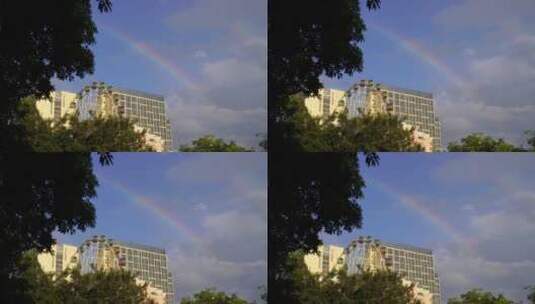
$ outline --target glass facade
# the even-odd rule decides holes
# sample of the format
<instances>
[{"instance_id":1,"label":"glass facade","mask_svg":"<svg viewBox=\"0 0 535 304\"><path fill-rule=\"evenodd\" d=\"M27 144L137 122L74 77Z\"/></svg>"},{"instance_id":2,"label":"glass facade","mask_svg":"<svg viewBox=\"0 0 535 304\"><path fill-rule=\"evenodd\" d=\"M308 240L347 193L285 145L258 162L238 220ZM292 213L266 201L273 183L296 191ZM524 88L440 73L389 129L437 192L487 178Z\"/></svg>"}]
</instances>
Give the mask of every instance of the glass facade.
<instances>
[{"instance_id":1,"label":"glass facade","mask_svg":"<svg viewBox=\"0 0 535 304\"><path fill-rule=\"evenodd\" d=\"M94 83L84 88L79 95L78 109L81 119L86 119L91 117L91 113L99 113L103 115L119 115L133 120L138 127L145 129L147 133L157 136L164 140L165 150L172 150L172 139L170 122L166 115L164 96L152 94L139 91L109 86L104 83Z\"/></svg>"},{"instance_id":2,"label":"glass facade","mask_svg":"<svg viewBox=\"0 0 535 304\"><path fill-rule=\"evenodd\" d=\"M433 295L433 304L440 304L440 289L438 275L435 269L433 254L431 250L410 246L384 242L382 244L386 249L386 253L385 257L390 265L389 268L394 271L404 276L410 281L418 283L419 287L429 290Z\"/></svg>"},{"instance_id":3,"label":"glass facade","mask_svg":"<svg viewBox=\"0 0 535 304\"><path fill-rule=\"evenodd\" d=\"M117 255L117 251L112 240L108 239L104 236L94 236L94 237L85 241L79 248L81 272L86 273L96 270L101 270L118 269L119 265Z\"/></svg>"},{"instance_id":4,"label":"glass facade","mask_svg":"<svg viewBox=\"0 0 535 304\"><path fill-rule=\"evenodd\" d=\"M373 240L369 238L360 237L359 239L353 241L345 250L347 270L349 274L359 273L364 270L368 271L385 270L387 269L384 248L378 240Z\"/></svg>"},{"instance_id":5,"label":"glass facade","mask_svg":"<svg viewBox=\"0 0 535 304\"><path fill-rule=\"evenodd\" d=\"M82 273L95 269L124 269L129 271L136 275L136 277L163 291L166 295L167 303L174 303L174 287L172 275L168 270L168 265L167 256L165 250L159 248L108 239L104 236L94 236L93 238L85 241L80 248L81 256L81 269Z\"/></svg>"},{"instance_id":6,"label":"glass facade","mask_svg":"<svg viewBox=\"0 0 535 304\"><path fill-rule=\"evenodd\" d=\"M149 133L160 137L165 141L166 150L170 150L172 147L172 142L170 122L167 118L165 106L164 97L160 95L155 95L133 90L122 89L114 87L113 90L115 102L118 104L119 114L135 121L138 126L144 129Z\"/></svg>"},{"instance_id":7,"label":"glass facade","mask_svg":"<svg viewBox=\"0 0 535 304\"><path fill-rule=\"evenodd\" d=\"M435 113L433 94L414 90L399 88L378 83L368 80L363 80L351 87L348 92L348 112L350 116L354 116L359 115L360 111L365 111L368 105L369 96L371 91L381 91L385 93L385 99L386 111L403 119L404 121L412 126L417 127L419 131L429 134L433 139L433 150L437 151L441 150L441 125Z\"/></svg>"},{"instance_id":8,"label":"glass facade","mask_svg":"<svg viewBox=\"0 0 535 304\"><path fill-rule=\"evenodd\" d=\"M392 243L377 240L373 240L369 237L360 237L349 245L345 250L348 273L358 273L364 269L371 270L384 270L388 269L402 275L405 279L418 284L418 287L428 290L433 295L433 304L440 304L440 289L438 275L435 269L433 254L431 250L412 246Z\"/></svg>"}]
</instances>

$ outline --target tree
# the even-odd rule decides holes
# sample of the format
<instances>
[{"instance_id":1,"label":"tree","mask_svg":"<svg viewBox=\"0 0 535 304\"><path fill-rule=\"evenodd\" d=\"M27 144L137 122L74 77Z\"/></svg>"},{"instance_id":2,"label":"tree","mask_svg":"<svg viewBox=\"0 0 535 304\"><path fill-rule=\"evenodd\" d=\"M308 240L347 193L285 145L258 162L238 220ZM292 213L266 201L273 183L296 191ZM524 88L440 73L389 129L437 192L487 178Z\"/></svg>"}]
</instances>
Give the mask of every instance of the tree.
<instances>
[{"instance_id":1,"label":"tree","mask_svg":"<svg viewBox=\"0 0 535 304\"><path fill-rule=\"evenodd\" d=\"M415 297L413 284L407 286L403 284L402 277L397 273L389 271L382 271L372 272L366 271L354 277L347 275L343 269L336 277L340 279L341 290L349 290L355 284L355 291L348 294L358 301L347 303L370 304L380 304L384 303L401 304L421 304Z\"/></svg>"},{"instance_id":2,"label":"tree","mask_svg":"<svg viewBox=\"0 0 535 304\"><path fill-rule=\"evenodd\" d=\"M518 152L523 150L518 148L511 144L504 141L502 138L496 139L482 133L473 133L461 139L460 142L452 142L448 144L448 151L453 152Z\"/></svg>"},{"instance_id":3,"label":"tree","mask_svg":"<svg viewBox=\"0 0 535 304\"><path fill-rule=\"evenodd\" d=\"M147 283L140 285L137 284L135 275L125 270L97 270L85 274L81 274L78 268L62 273L61 277L54 282L60 296L60 303L72 304L79 303L122 303L145 304L152 304L156 302L150 300L147 294Z\"/></svg>"},{"instance_id":4,"label":"tree","mask_svg":"<svg viewBox=\"0 0 535 304\"><path fill-rule=\"evenodd\" d=\"M62 1L24 1L3 1L0 10L0 41L7 42L0 44L0 126L5 127L9 125L14 113L16 103L26 96L34 95L40 97L48 96L53 87L50 80L55 77L61 80L72 80L74 76L83 77L88 73L93 73L94 61L90 46L95 43L96 26L92 19L92 0ZM100 12L110 12L112 7L111 0L97 0Z\"/></svg>"},{"instance_id":5,"label":"tree","mask_svg":"<svg viewBox=\"0 0 535 304\"><path fill-rule=\"evenodd\" d=\"M192 298L188 297L181 300L181 304L247 304L247 302L234 294L228 295L223 292L218 292L214 289L205 289L196 294Z\"/></svg>"},{"instance_id":6,"label":"tree","mask_svg":"<svg viewBox=\"0 0 535 304\"><path fill-rule=\"evenodd\" d=\"M13 275L16 271L16 263L23 253L31 249L35 249L39 251L49 250L54 243L52 233L56 231L63 233L73 233L78 230L84 231L87 227L93 227L95 223L95 209L90 200L96 196L96 189L98 182L93 172L93 166L90 153L80 153L72 154L66 153L58 154L40 153L20 154L0 153L0 224L0 272L0 286L6 291L0 292L0 299L6 295L6 303L10 303L15 296L9 296L23 289L19 280L13 280ZM108 166L112 161L111 154L101 154L100 163Z\"/></svg>"},{"instance_id":7,"label":"tree","mask_svg":"<svg viewBox=\"0 0 535 304\"><path fill-rule=\"evenodd\" d=\"M493 295L493 294L489 292L485 292L479 289L473 289L462 295L458 298L449 299L447 304L514 304L514 302L506 298L502 294L497 295Z\"/></svg>"},{"instance_id":8,"label":"tree","mask_svg":"<svg viewBox=\"0 0 535 304\"><path fill-rule=\"evenodd\" d=\"M267 134L263 133L259 133L261 134L257 134L257 137L260 137L261 139L258 145L261 149L261 151L267 152L268 150L268 145Z\"/></svg>"},{"instance_id":9,"label":"tree","mask_svg":"<svg viewBox=\"0 0 535 304\"><path fill-rule=\"evenodd\" d=\"M354 118L349 118L346 112L332 115L326 118L313 118L304 106L304 94L291 95L285 106L285 113L288 114L277 126L280 137L285 144L274 145L278 151L323 152L346 152L369 151L421 151L422 147L413 142L413 130L404 129L402 120L390 114L369 115L364 113Z\"/></svg>"},{"instance_id":10,"label":"tree","mask_svg":"<svg viewBox=\"0 0 535 304\"><path fill-rule=\"evenodd\" d=\"M388 271L383 271L371 272L365 271L361 273L349 275L345 268L332 271L325 275L315 274L311 274L304 262L304 253L301 251L297 251L290 254L288 260L288 267L291 271L291 281L293 299L295 303L318 304L328 303L339 304L381 304L385 303L400 304L416 304L420 303L414 297L413 285L405 286L400 275L396 273Z\"/></svg>"},{"instance_id":11,"label":"tree","mask_svg":"<svg viewBox=\"0 0 535 304\"><path fill-rule=\"evenodd\" d=\"M351 74L362 69L362 52L358 44L364 40L363 32L367 29L361 17L360 0L344 0L332 2L319 0L297 0L293 1L277 0L270 0L268 4L268 66L269 138L271 147L281 144L283 150L285 143L282 139L277 126L287 114L283 112L289 96L302 92L307 95L316 94L322 86L319 79L322 74L330 77L340 77L344 74ZM380 0L366 0L369 9L377 9L380 5Z\"/></svg>"},{"instance_id":12,"label":"tree","mask_svg":"<svg viewBox=\"0 0 535 304\"><path fill-rule=\"evenodd\" d=\"M32 250L25 253L19 263L20 277L25 283L28 288L27 295L31 303L40 303L49 304L63 303L67 304L88 303L118 303L151 304L155 301L149 300L146 289L148 284L137 285L135 276L130 272L123 270L109 270L105 271L99 270L81 275L79 268L65 270L61 273L54 275L44 273L37 260L37 250Z\"/></svg>"},{"instance_id":13,"label":"tree","mask_svg":"<svg viewBox=\"0 0 535 304\"><path fill-rule=\"evenodd\" d=\"M81 121L77 114L66 116L57 121L43 119L38 112L35 106L35 97L26 97L18 107L18 113L17 117L24 129L24 137L19 140L24 141L34 152L79 152L102 151L153 151L145 142L145 132L137 132L134 127L134 122L127 118L119 117L107 117L97 116Z\"/></svg>"},{"instance_id":14,"label":"tree","mask_svg":"<svg viewBox=\"0 0 535 304\"><path fill-rule=\"evenodd\" d=\"M526 141L528 146L527 150L530 151L535 152L535 130L527 130L526 132L525 130Z\"/></svg>"},{"instance_id":15,"label":"tree","mask_svg":"<svg viewBox=\"0 0 535 304\"><path fill-rule=\"evenodd\" d=\"M529 292L527 298L532 304L535 304L535 286L530 286L526 288L528 291Z\"/></svg>"},{"instance_id":16,"label":"tree","mask_svg":"<svg viewBox=\"0 0 535 304\"><path fill-rule=\"evenodd\" d=\"M321 243L318 235L321 231L331 234L338 234L344 231L351 231L361 226L362 216L358 201L363 195L362 190L365 185L359 171L359 164L357 153L269 153L268 158L269 167L268 184L270 191L268 202L270 209L268 216L268 238L270 242L268 249L270 263L268 274L270 291L268 295L269 302L278 303L286 303L289 296L287 290L289 271L286 262L288 256L292 251L301 250L307 252L314 251ZM375 166L378 162L378 157L375 153L366 154L366 164Z\"/></svg>"},{"instance_id":17,"label":"tree","mask_svg":"<svg viewBox=\"0 0 535 304\"><path fill-rule=\"evenodd\" d=\"M227 143L222 139L216 137L212 135L207 135L193 141L191 145L183 145L180 147L180 151L185 152L253 152L254 150L240 146L233 141Z\"/></svg>"}]
</instances>

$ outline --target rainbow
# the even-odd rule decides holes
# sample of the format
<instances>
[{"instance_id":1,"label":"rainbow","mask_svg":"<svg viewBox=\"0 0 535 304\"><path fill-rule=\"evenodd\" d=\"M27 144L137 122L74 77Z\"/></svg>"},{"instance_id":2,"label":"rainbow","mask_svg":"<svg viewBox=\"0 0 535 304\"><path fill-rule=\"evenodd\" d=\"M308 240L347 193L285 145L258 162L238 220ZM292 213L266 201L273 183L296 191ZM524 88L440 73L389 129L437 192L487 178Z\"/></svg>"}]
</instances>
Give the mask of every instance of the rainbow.
<instances>
[{"instance_id":1,"label":"rainbow","mask_svg":"<svg viewBox=\"0 0 535 304\"><path fill-rule=\"evenodd\" d=\"M406 51L414 55L421 60L434 68L450 82L461 88L464 83L463 78L453 71L449 66L439 59L439 57L432 53L417 41L416 40L402 35L394 31L376 23L368 21L367 26L371 29L377 31L398 45Z\"/></svg>"},{"instance_id":2,"label":"rainbow","mask_svg":"<svg viewBox=\"0 0 535 304\"><path fill-rule=\"evenodd\" d=\"M383 183L376 180L369 183L379 189L393 198L400 203L406 208L415 212L425 218L430 223L441 231L451 239L456 242L464 245L468 248L473 248L476 244L476 240L465 237L465 233L459 231L443 216L431 208L430 204L426 204L415 198L395 190Z\"/></svg>"},{"instance_id":3,"label":"rainbow","mask_svg":"<svg viewBox=\"0 0 535 304\"><path fill-rule=\"evenodd\" d=\"M138 194L119 182L106 179L106 184L111 184L115 189L119 191L124 195L132 202L141 207L149 211L165 222L172 227L177 231L191 240L198 241L199 239L196 233L192 230L177 217L173 212L162 207L158 205L156 201L152 199Z\"/></svg>"},{"instance_id":4,"label":"rainbow","mask_svg":"<svg viewBox=\"0 0 535 304\"><path fill-rule=\"evenodd\" d=\"M185 70L178 67L174 63L167 59L154 48L143 42L137 40L125 32L119 30L106 24L99 24L99 28L104 29L104 33L108 34L118 40L125 44L138 53L161 68L169 74L179 83L190 89L197 89L198 87Z\"/></svg>"}]
</instances>

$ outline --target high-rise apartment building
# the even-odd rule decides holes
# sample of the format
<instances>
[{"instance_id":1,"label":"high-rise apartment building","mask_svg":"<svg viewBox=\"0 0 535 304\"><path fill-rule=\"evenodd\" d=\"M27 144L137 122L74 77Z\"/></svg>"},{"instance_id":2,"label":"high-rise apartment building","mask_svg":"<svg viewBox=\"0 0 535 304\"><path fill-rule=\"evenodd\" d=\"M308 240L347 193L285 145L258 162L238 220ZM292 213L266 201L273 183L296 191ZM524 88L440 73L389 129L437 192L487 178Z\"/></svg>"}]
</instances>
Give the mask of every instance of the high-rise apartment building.
<instances>
[{"instance_id":1,"label":"high-rise apartment building","mask_svg":"<svg viewBox=\"0 0 535 304\"><path fill-rule=\"evenodd\" d=\"M151 288L156 288L161 290L165 293L166 303L174 303L174 288L172 275L168 270L168 263L166 254L164 249L114 240L101 235L87 240L80 246L80 261L82 273L98 269L106 270L109 269L125 269L135 274L137 278L150 284Z\"/></svg>"},{"instance_id":2,"label":"high-rise apartment building","mask_svg":"<svg viewBox=\"0 0 535 304\"><path fill-rule=\"evenodd\" d=\"M390 113L403 119L405 123L414 128L419 132L426 133L432 137L432 146L434 151L441 151L441 127L440 122L435 112L433 94L414 90L395 87L373 82L372 80L361 80L350 88L347 93L347 106L349 117L358 115L362 112L375 113Z\"/></svg>"},{"instance_id":3,"label":"high-rise apartment building","mask_svg":"<svg viewBox=\"0 0 535 304\"><path fill-rule=\"evenodd\" d=\"M344 248L330 245L318 247L317 253L313 254L308 254L304 257L306 265L310 272L320 274L326 274L331 271L338 269L344 265Z\"/></svg>"},{"instance_id":4,"label":"high-rise apartment building","mask_svg":"<svg viewBox=\"0 0 535 304\"><path fill-rule=\"evenodd\" d=\"M40 265L44 272L49 273L53 273L58 274L62 272L67 269L71 269L78 265L79 259L78 248L75 246L64 244L56 244L58 245L53 245L50 252L45 252L38 254L37 258Z\"/></svg>"},{"instance_id":5,"label":"high-rise apartment building","mask_svg":"<svg viewBox=\"0 0 535 304\"><path fill-rule=\"evenodd\" d=\"M433 304L440 304L440 289L438 275L435 268L434 259L432 250L406 245L391 243L378 240L373 240L369 237L360 237L348 246L345 251L348 273L356 273L363 269L372 270L383 270L388 269L402 275L404 279L417 284L417 287L430 292Z\"/></svg>"},{"instance_id":6,"label":"high-rise apartment building","mask_svg":"<svg viewBox=\"0 0 535 304\"><path fill-rule=\"evenodd\" d=\"M335 113L339 113L345 111L346 103L345 92L341 90L329 89L320 89L317 96L312 96L305 98L305 105L307 109L311 116L316 117L325 118Z\"/></svg>"},{"instance_id":7,"label":"high-rise apartment building","mask_svg":"<svg viewBox=\"0 0 535 304\"><path fill-rule=\"evenodd\" d=\"M36 102L36 107L40 115L45 119L58 120L64 116L68 114L74 114L76 110L77 94L75 93L64 91L53 91L47 99L41 99Z\"/></svg>"},{"instance_id":8,"label":"high-rise apartment building","mask_svg":"<svg viewBox=\"0 0 535 304\"><path fill-rule=\"evenodd\" d=\"M128 118L133 120L138 127L145 130L151 137L158 136L164 142L164 150L172 150L172 145L171 126L166 114L164 97L161 95L151 94L139 91L114 87L101 82L99 83L96 82L83 88L79 95L78 109L82 119L90 117L91 113L106 116L112 116L117 115Z\"/></svg>"}]
</instances>

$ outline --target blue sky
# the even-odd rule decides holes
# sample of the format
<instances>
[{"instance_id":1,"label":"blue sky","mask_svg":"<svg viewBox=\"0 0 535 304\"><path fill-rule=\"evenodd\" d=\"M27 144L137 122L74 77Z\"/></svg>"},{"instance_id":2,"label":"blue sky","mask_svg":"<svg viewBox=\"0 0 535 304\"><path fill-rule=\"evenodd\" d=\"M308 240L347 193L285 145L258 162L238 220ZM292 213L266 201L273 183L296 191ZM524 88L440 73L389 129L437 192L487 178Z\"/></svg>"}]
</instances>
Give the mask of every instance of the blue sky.
<instances>
[{"instance_id":1,"label":"blue sky","mask_svg":"<svg viewBox=\"0 0 535 304\"><path fill-rule=\"evenodd\" d=\"M364 69L362 73L338 79L323 79L326 87L346 89L353 83L361 79L370 79L387 84L432 92L435 96L437 112L442 122L444 143L448 143L472 132L483 132L519 143L523 141L523 131L535 128L532 119L535 113L535 54L535 23L532 13L535 9L535 2L528 0L507 1L495 0L405 1L383 0L381 9L376 11L363 10L363 17L368 27L363 45L364 59Z\"/></svg>"},{"instance_id":2,"label":"blue sky","mask_svg":"<svg viewBox=\"0 0 535 304\"><path fill-rule=\"evenodd\" d=\"M167 111L172 125L175 146L189 142L193 139L208 134L234 140L244 145L256 147L259 141L256 133L266 133L267 74L267 0L187 0L181 1L161 0L155 1L134 0L130 1L113 1L112 13L102 14L95 10L94 19L99 29L93 49L95 57L95 74L70 82L54 81L56 89L78 92L84 85L94 81L104 81L110 84L164 95L167 105Z\"/></svg>"},{"instance_id":3,"label":"blue sky","mask_svg":"<svg viewBox=\"0 0 535 304\"><path fill-rule=\"evenodd\" d=\"M367 185L364 191L365 197L360 201L363 211L363 229L337 236L322 235L323 243L347 246L351 240L361 235L433 249L440 277L443 300L477 287L505 294L517 300L525 299L524 287L535 284L535 242L533 238L535 234L535 192L532 187L535 176L535 155L506 153L438 154L407 153L403 154L389 153L382 155L379 167L365 167L361 170Z\"/></svg>"},{"instance_id":4,"label":"blue sky","mask_svg":"<svg viewBox=\"0 0 535 304\"><path fill-rule=\"evenodd\" d=\"M95 173L100 183L94 203L97 217L95 228L72 235L57 235L58 242L76 245L95 234L103 234L111 238L164 248L167 252L171 270L174 276L177 299L190 295L204 288L214 287L253 300L260 296L257 287L266 284L267 272L267 174L265 153L220 153L170 154L116 153L113 167L101 167L95 157Z\"/></svg>"}]
</instances>

